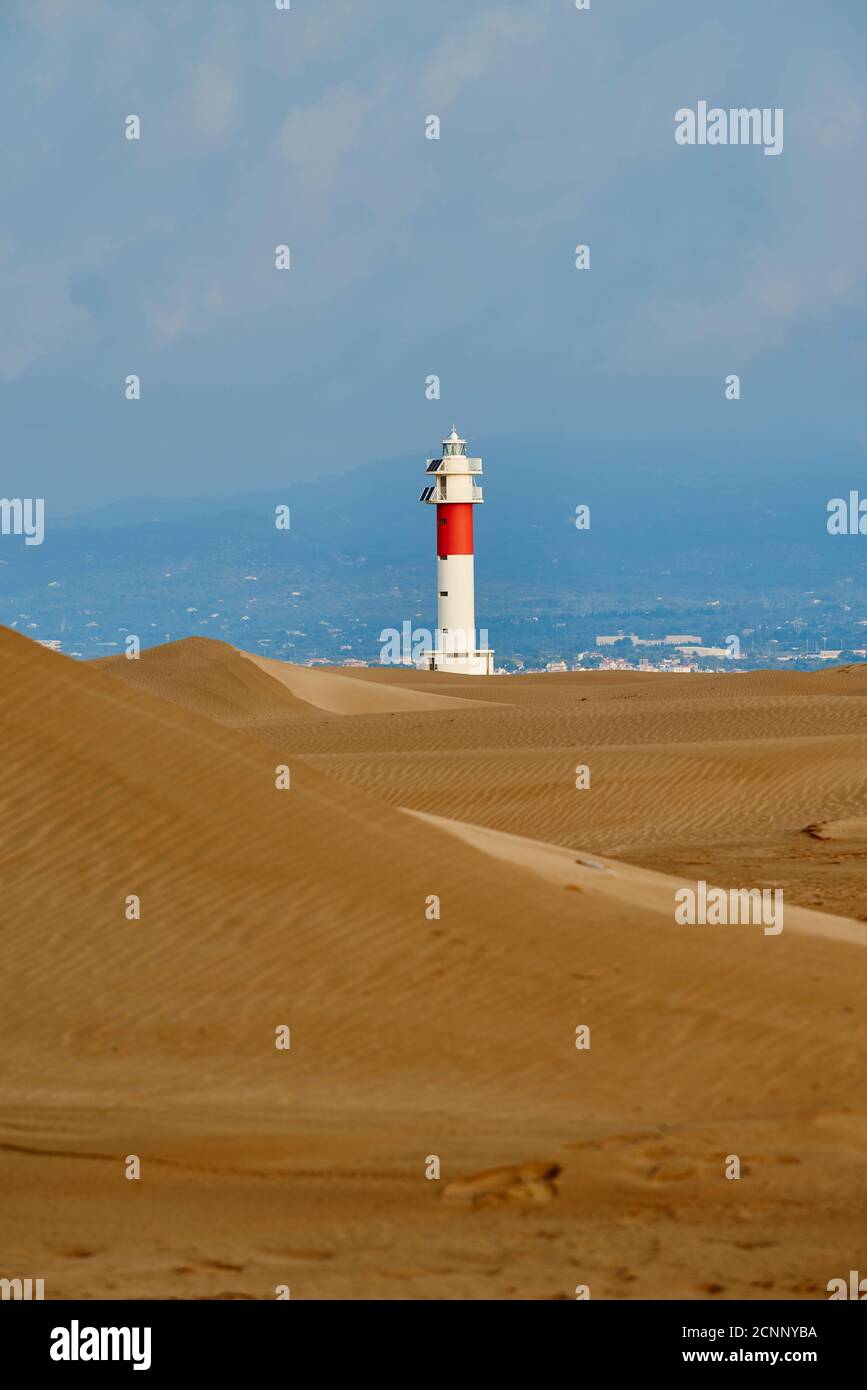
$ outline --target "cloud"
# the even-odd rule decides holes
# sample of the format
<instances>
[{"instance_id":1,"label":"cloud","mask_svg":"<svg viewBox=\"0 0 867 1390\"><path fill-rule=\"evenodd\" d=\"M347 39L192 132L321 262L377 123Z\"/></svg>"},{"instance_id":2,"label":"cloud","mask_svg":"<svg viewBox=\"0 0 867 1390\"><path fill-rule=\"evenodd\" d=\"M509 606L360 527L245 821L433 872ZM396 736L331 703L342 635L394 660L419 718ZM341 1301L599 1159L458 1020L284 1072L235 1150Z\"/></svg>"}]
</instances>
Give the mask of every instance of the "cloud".
<instances>
[{"instance_id":1,"label":"cloud","mask_svg":"<svg viewBox=\"0 0 867 1390\"><path fill-rule=\"evenodd\" d=\"M425 100L435 111L453 104L464 88L522 53L522 46L531 44L542 37L547 26L546 16L530 7L499 7L475 15L451 27L438 44L422 78L421 87Z\"/></svg>"},{"instance_id":2,"label":"cloud","mask_svg":"<svg viewBox=\"0 0 867 1390\"><path fill-rule=\"evenodd\" d=\"M214 62L206 61L198 64L193 74L188 94L190 120L195 133L206 143L216 144L222 141L233 127L238 112L239 100L238 86L234 77L227 69Z\"/></svg>"},{"instance_id":3,"label":"cloud","mask_svg":"<svg viewBox=\"0 0 867 1390\"><path fill-rule=\"evenodd\" d=\"M0 338L0 381L14 380L47 354L60 350L72 350L76 336L86 332L90 321L85 310L72 302L63 268L48 261L38 262L17 257L7 243L0 246L0 302L3 306L4 331Z\"/></svg>"},{"instance_id":4,"label":"cloud","mask_svg":"<svg viewBox=\"0 0 867 1390\"><path fill-rule=\"evenodd\" d=\"M652 289L639 305L610 360L645 370L651 345L654 364L669 366L675 358L682 370L706 371L708 353L726 353L733 362L745 362L766 351L784 349L797 335L833 316L838 323L863 310L867 289L867 267L863 250L867 237L867 162L863 142L865 113L858 90L847 86L840 72L818 72L814 61L810 84L799 103L790 103L785 114L786 141L777 173L766 174L763 160L755 167L756 183L749 185L750 215L737 238L721 236L692 249L690 284L700 279L695 267L704 257L707 268L702 289L677 293L670 285ZM692 217L685 192L680 205L686 229ZM730 159L749 159L754 150L734 151Z\"/></svg>"},{"instance_id":5,"label":"cloud","mask_svg":"<svg viewBox=\"0 0 867 1390\"><path fill-rule=\"evenodd\" d=\"M347 156L358 147L365 131L366 120L373 106L373 99L357 89L345 85L327 90L316 103L292 109L282 123L275 138L274 149L310 192L320 190L334 183Z\"/></svg>"},{"instance_id":6,"label":"cloud","mask_svg":"<svg viewBox=\"0 0 867 1390\"><path fill-rule=\"evenodd\" d=\"M181 288L156 303L147 304L146 313L149 327L153 336L161 342L169 343L174 341L191 330L201 326L201 313L196 313L192 300L193 296L189 289Z\"/></svg>"},{"instance_id":7,"label":"cloud","mask_svg":"<svg viewBox=\"0 0 867 1390\"><path fill-rule=\"evenodd\" d=\"M70 20L81 20L93 14L95 9L104 10L98 0L19 0L18 7L19 13L33 24L52 31Z\"/></svg>"}]
</instances>

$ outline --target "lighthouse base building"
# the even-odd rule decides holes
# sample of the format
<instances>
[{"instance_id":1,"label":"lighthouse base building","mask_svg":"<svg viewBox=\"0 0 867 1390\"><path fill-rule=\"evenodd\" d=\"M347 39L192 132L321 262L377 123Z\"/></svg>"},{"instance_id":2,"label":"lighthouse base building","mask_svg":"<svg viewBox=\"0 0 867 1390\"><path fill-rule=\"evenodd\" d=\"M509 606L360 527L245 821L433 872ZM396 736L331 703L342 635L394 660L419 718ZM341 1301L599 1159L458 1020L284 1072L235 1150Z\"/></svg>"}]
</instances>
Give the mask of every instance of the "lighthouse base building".
<instances>
[{"instance_id":1,"label":"lighthouse base building","mask_svg":"<svg viewBox=\"0 0 867 1390\"><path fill-rule=\"evenodd\" d=\"M417 663L420 669L441 670L457 674L484 675L493 673L493 650L480 643L479 637L486 641L486 633L477 634L475 625L473 507L483 502L483 491L479 480L483 471L481 458L468 458L466 443L453 428L451 435L443 443L441 457L427 460L426 472L431 481L422 491L419 501L436 507L437 575L437 628L433 649L421 653Z\"/></svg>"}]
</instances>

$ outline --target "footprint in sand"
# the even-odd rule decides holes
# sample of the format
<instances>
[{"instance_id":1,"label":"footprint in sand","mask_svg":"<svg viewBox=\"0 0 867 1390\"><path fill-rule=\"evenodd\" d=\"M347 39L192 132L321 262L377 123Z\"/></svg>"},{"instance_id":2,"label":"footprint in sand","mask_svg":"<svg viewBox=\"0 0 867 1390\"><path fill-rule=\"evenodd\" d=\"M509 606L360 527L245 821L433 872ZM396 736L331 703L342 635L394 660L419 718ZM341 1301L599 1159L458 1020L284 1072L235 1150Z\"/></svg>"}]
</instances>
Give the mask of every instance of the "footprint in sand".
<instances>
[{"instance_id":1,"label":"footprint in sand","mask_svg":"<svg viewBox=\"0 0 867 1390\"><path fill-rule=\"evenodd\" d=\"M692 1165L679 1165L672 1163L654 1164L646 1173L648 1180L655 1182L669 1182L684 1181L697 1176L698 1170Z\"/></svg>"},{"instance_id":2,"label":"footprint in sand","mask_svg":"<svg viewBox=\"0 0 867 1390\"><path fill-rule=\"evenodd\" d=\"M192 1301L255 1301L257 1296L249 1293L236 1291L228 1291L215 1294L201 1295L194 1296Z\"/></svg>"},{"instance_id":3,"label":"footprint in sand","mask_svg":"<svg viewBox=\"0 0 867 1390\"><path fill-rule=\"evenodd\" d=\"M555 1180L561 1171L560 1165L553 1163L530 1162L487 1170L452 1180L443 1189L442 1200L450 1204L477 1207L506 1204L532 1204L548 1202L558 1195Z\"/></svg>"},{"instance_id":4,"label":"footprint in sand","mask_svg":"<svg viewBox=\"0 0 867 1390\"><path fill-rule=\"evenodd\" d=\"M211 1270L234 1272L243 1272L245 1265L206 1257L194 1257L194 1263L175 1267L175 1273L200 1273Z\"/></svg>"},{"instance_id":5,"label":"footprint in sand","mask_svg":"<svg viewBox=\"0 0 867 1390\"><path fill-rule=\"evenodd\" d=\"M312 1261L318 1262L329 1260L335 1257L336 1252L332 1250L284 1248L258 1247L262 1252L268 1255L272 1255L295 1260Z\"/></svg>"},{"instance_id":6,"label":"footprint in sand","mask_svg":"<svg viewBox=\"0 0 867 1390\"><path fill-rule=\"evenodd\" d=\"M803 833L815 839L825 841L846 840L851 841L855 840L860 841L867 840L867 817L855 817L851 818L812 823L803 828Z\"/></svg>"},{"instance_id":7,"label":"footprint in sand","mask_svg":"<svg viewBox=\"0 0 867 1390\"><path fill-rule=\"evenodd\" d=\"M650 1145L637 1156L637 1161L642 1164L643 1176L648 1180L654 1182L672 1182L683 1181L697 1176L699 1171L695 1164L685 1159L668 1143ZM650 1166L644 1166L643 1160L650 1160Z\"/></svg>"}]
</instances>

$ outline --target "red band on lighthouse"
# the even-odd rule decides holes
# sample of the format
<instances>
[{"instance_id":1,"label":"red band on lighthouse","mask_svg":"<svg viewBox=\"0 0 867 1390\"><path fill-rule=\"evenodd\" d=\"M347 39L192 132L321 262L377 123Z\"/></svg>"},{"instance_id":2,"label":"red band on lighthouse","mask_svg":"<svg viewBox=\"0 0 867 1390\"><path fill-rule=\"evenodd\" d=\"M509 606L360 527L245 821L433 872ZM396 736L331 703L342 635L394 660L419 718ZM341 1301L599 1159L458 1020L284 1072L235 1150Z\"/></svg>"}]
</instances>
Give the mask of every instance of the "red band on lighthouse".
<instances>
[{"instance_id":1,"label":"red band on lighthouse","mask_svg":"<svg viewBox=\"0 0 867 1390\"><path fill-rule=\"evenodd\" d=\"M453 555L473 555L473 503L447 503L437 505L437 553L441 558Z\"/></svg>"}]
</instances>

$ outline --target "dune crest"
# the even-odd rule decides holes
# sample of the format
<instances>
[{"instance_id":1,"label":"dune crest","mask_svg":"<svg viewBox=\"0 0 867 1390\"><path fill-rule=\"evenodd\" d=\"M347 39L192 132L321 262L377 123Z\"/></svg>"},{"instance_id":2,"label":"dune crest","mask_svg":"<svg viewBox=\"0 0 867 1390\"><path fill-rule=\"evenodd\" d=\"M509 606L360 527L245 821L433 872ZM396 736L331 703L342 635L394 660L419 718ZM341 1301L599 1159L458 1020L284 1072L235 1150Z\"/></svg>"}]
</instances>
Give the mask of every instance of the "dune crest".
<instances>
[{"instance_id":1,"label":"dune crest","mask_svg":"<svg viewBox=\"0 0 867 1390\"><path fill-rule=\"evenodd\" d=\"M249 662L288 689L293 695L320 710L339 715L350 715L432 711L475 707L477 701L391 684L388 679L388 668L382 668L383 679L356 680L350 672L331 667L306 667L248 653L239 653Z\"/></svg>"},{"instance_id":2,"label":"dune crest","mask_svg":"<svg viewBox=\"0 0 867 1390\"><path fill-rule=\"evenodd\" d=\"M406 813L444 830L493 858L526 870L548 882L597 894L644 911L673 916L678 889L695 885L695 880L689 881L597 855L581 855L563 847L415 811ZM858 945L867 945L867 923L788 904L785 908L785 929ZM717 929L692 927L687 930Z\"/></svg>"}]
</instances>

